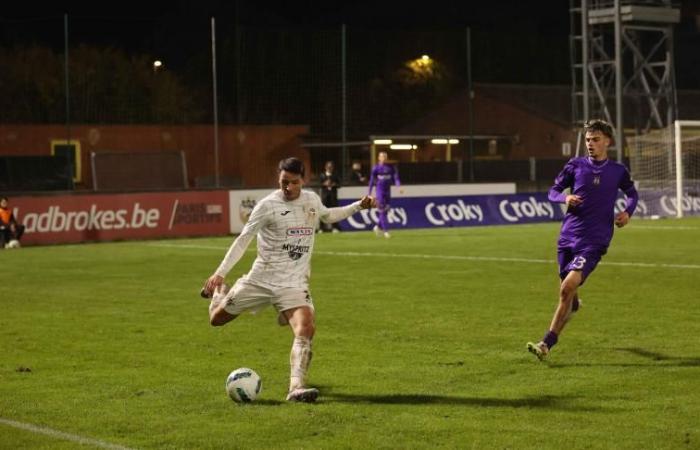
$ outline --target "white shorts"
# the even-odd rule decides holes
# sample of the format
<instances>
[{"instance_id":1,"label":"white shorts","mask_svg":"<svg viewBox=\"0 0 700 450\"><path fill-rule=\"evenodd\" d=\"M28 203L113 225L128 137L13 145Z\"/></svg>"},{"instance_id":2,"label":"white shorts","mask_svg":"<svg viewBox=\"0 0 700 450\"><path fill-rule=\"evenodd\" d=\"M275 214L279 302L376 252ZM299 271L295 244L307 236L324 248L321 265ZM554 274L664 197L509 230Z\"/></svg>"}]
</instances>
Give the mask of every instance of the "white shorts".
<instances>
[{"instance_id":1,"label":"white shorts","mask_svg":"<svg viewBox=\"0 0 700 450\"><path fill-rule=\"evenodd\" d=\"M308 307L314 310L313 302L308 289L300 288L261 286L243 277L238 279L234 285L229 291L224 300L225 304L224 310L230 314L236 316L248 311L254 314L270 305L274 306L279 314L278 321L279 325L285 325L288 323L285 316L281 312L300 307Z\"/></svg>"}]
</instances>

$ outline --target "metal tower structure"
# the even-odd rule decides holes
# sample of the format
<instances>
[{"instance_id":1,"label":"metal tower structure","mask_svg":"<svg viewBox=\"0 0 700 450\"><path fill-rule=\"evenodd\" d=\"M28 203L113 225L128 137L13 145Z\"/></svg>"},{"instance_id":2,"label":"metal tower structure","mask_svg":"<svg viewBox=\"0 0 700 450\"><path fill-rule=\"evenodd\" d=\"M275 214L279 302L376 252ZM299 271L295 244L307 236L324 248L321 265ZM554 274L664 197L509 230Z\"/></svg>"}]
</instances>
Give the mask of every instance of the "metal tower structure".
<instances>
[{"instance_id":1,"label":"metal tower structure","mask_svg":"<svg viewBox=\"0 0 700 450\"><path fill-rule=\"evenodd\" d=\"M590 118L601 118L612 124L615 131L615 142L611 150L619 161L624 155L620 152L624 147L624 129L633 129L636 134L643 134L654 128L664 128L670 126L677 117L677 107L673 55L673 24L680 22L680 10L674 7L671 0L570 0L570 15L571 25L570 46L572 81L572 124L580 130L583 123ZM582 145L582 137L579 132L576 151L577 155Z\"/></svg>"}]
</instances>

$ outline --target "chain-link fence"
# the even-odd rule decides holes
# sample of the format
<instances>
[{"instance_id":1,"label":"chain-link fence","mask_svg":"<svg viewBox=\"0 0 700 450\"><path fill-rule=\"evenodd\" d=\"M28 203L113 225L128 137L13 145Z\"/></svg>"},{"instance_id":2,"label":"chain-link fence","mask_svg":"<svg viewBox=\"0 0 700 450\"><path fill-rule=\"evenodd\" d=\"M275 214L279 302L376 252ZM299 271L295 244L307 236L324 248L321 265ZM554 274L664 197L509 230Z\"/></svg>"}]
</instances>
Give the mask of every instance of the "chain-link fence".
<instances>
[{"instance_id":1,"label":"chain-link fence","mask_svg":"<svg viewBox=\"0 0 700 450\"><path fill-rule=\"evenodd\" d=\"M470 69L476 82L560 82L568 76L565 40L554 45L545 33L474 30L468 40L466 28L404 30L393 27L254 27L220 19L214 23L211 18L193 17L190 22L146 19L119 19L76 15L0 21L0 156L63 156L70 162L76 189L96 190L93 158L101 153L182 153L187 172L185 186L198 188L215 186L258 187L274 184L276 163L282 156L300 156L308 163L312 183L327 160L333 161L344 180L350 179L352 163L360 164L365 173L372 167L372 135L462 136L445 159L444 148L421 140L418 153L390 152L390 159L405 166L415 180L438 182L489 180L488 171L467 177L478 159L493 161L529 158L526 150L518 150L520 135L516 127L479 125L479 116L470 125L468 86ZM504 143L491 150L489 141L467 137L485 130ZM449 170L428 169L420 163L455 163ZM527 71L515 74L508 70L520 61ZM546 61L554 57L563 62L556 71ZM568 118L555 118L558 128L567 129ZM145 158L120 158L134 165ZM153 163L153 172L170 165ZM470 68L469 53L475 55Z\"/></svg>"}]
</instances>

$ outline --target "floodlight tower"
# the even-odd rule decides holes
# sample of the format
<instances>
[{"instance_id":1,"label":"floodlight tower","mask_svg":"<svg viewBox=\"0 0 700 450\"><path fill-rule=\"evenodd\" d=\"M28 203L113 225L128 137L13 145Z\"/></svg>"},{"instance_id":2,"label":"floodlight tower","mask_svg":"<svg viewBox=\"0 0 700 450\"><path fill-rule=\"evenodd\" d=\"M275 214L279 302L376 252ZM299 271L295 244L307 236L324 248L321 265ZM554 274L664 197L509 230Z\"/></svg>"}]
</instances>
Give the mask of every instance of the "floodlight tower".
<instances>
[{"instance_id":1,"label":"floodlight tower","mask_svg":"<svg viewBox=\"0 0 700 450\"><path fill-rule=\"evenodd\" d=\"M590 118L601 118L612 124L615 132L615 144L611 150L619 161L623 156L621 150L624 146L624 128L634 128L637 134L643 134L654 128L664 128L670 126L677 117L677 107L673 55L673 24L680 22L680 10L674 7L671 0L570 0L570 16L571 24L570 47L572 79L572 111L573 125L580 130L584 121ZM576 151L577 155L582 145L582 137L579 132Z\"/></svg>"}]
</instances>

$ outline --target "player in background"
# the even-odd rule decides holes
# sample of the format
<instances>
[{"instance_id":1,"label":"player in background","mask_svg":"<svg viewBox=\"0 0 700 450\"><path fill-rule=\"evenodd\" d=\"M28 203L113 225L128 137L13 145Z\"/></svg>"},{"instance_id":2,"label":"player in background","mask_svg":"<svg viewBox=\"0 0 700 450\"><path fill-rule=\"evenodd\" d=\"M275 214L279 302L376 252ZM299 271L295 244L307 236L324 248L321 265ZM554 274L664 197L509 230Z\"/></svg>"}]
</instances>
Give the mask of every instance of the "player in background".
<instances>
[{"instance_id":1,"label":"player in background","mask_svg":"<svg viewBox=\"0 0 700 450\"><path fill-rule=\"evenodd\" d=\"M557 341L566 323L581 306L578 289L591 273L607 250L613 235L614 225L621 227L626 226L637 205L638 195L627 169L623 164L608 159L608 147L612 144L613 132L611 125L601 120L590 120L584 126L588 156L570 159L556 179L548 195L550 201L567 204L567 209L558 240L558 257L560 280L559 301L549 328L539 343L527 342L527 349L541 360L545 359ZM614 208L619 189L627 196L625 210L615 215ZM563 193L566 188L571 189L569 194Z\"/></svg>"},{"instance_id":2,"label":"player in background","mask_svg":"<svg viewBox=\"0 0 700 450\"><path fill-rule=\"evenodd\" d=\"M387 155L386 151L380 151L378 155L378 162L373 168L370 175L368 195L371 195L376 184L376 198L377 208L379 212L379 223L374 226L374 232L378 237L383 233L385 238L389 238L387 215L390 209L391 193L391 185L400 186L400 182L397 169L393 165L386 163Z\"/></svg>"},{"instance_id":3,"label":"player in background","mask_svg":"<svg viewBox=\"0 0 700 450\"><path fill-rule=\"evenodd\" d=\"M207 280L201 294L212 299L208 310L211 326L224 325L246 311L256 312L271 304L278 311L278 323L283 326L289 324L294 335L290 356L290 383L287 401L314 402L319 394L318 389L306 387L305 380L312 355L312 340L315 332L314 307L309 289L310 263L315 234L319 219L327 223L340 221L363 209L373 207L373 199L367 196L347 206L326 209L316 193L303 190L305 170L303 162L296 158L287 158L279 162L279 189L268 195L257 203L240 235L235 239L218 268ZM257 238L257 256L250 271L237 280L230 290L224 283L225 277L240 259L255 235Z\"/></svg>"}]
</instances>

